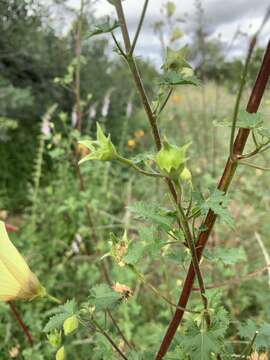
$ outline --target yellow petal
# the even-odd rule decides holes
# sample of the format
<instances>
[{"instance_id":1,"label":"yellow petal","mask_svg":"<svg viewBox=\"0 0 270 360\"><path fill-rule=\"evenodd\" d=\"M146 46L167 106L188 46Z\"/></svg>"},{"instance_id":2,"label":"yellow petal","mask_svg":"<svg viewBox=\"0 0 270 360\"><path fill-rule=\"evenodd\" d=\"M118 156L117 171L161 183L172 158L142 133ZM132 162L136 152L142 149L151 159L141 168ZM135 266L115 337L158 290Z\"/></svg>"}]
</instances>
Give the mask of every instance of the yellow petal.
<instances>
[{"instance_id":1,"label":"yellow petal","mask_svg":"<svg viewBox=\"0 0 270 360\"><path fill-rule=\"evenodd\" d=\"M4 222L0 221L0 300L7 301L21 298L22 299L32 299L38 296L44 295L45 291L40 284L36 276L32 273L23 257L20 254L16 248L9 239Z\"/></svg>"}]
</instances>

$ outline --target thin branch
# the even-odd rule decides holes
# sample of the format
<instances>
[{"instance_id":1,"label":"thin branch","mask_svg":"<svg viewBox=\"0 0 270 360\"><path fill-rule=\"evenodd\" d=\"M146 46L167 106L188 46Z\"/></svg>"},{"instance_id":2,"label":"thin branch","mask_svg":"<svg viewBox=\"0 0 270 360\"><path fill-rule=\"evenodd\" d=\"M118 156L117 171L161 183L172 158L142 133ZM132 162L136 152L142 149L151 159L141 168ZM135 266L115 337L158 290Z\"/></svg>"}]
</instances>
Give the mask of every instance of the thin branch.
<instances>
[{"instance_id":1,"label":"thin branch","mask_svg":"<svg viewBox=\"0 0 270 360\"><path fill-rule=\"evenodd\" d=\"M146 176L153 177L159 177L164 178L164 176L162 174L153 172L149 172L144 170L137 166L131 161L130 160L120 156L121 155L118 155L117 160L122 163L132 168L138 172Z\"/></svg>"},{"instance_id":2,"label":"thin branch","mask_svg":"<svg viewBox=\"0 0 270 360\"><path fill-rule=\"evenodd\" d=\"M33 346L33 339L29 330L25 324L18 311L16 308L16 307L12 302L8 302L10 309L14 316L17 322L24 334L28 342L31 347Z\"/></svg>"},{"instance_id":3,"label":"thin branch","mask_svg":"<svg viewBox=\"0 0 270 360\"><path fill-rule=\"evenodd\" d=\"M234 108L231 131L230 140L230 157L233 158L233 148L235 136L236 124L239 111L240 103L242 96L246 80L247 75L252 53L256 43L256 36L254 36L251 41L249 47L247 56L245 62L244 68L241 76L241 80L240 85L237 96L236 101Z\"/></svg>"},{"instance_id":4,"label":"thin branch","mask_svg":"<svg viewBox=\"0 0 270 360\"><path fill-rule=\"evenodd\" d=\"M180 220L183 230L185 234L185 238L187 242L187 244L190 250L192 259L192 263L194 268L200 289L200 292L205 312L205 318L207 326L209 329L211 323L210 316L208 310L208 300L206 296L205 287L203 277L200 269L199 260L197 256L196 248L194 242L189 226L187 218L181 206L181 204L179 204L178 208L178 212Z\"/></svg>"},{"instance_id":5,"label":"thin branch","mask_svg":"<svg viewBox=\"0 0 270 360\"><path fill-rule=\"evenodd\" d=\"M111 312L109 310L107 311L110 318L112 322L112 323L117 330L121 338L122 338L124 342L130 349L134 349L134 348L129 342L126 338L124 334L113 317Z\"/></svg>"},{"instance_id":6,"label":"thin branch","mask_svg":"<svg viewBox=\"0 0 270 360\"><path fill-rule=\"evenodd\" d=\"M134 39L131 46L129 53L130 56L132 56L138 39L139 35L140 34L143 23L147 8L149 0L145 0L142 12L140 18L138 26L135 34Z\"/></svg>"},{"instance_id":7,"label":"thin branch","mask_svg":"<svg viewBox=\"0 0 270 360\"><path fill-rule=\"evenodd\" d=\"M126 59L126 57L127 57L118 41L117 40L113 32L111 32L112 37L117 48L121 55Z\"/></svg>"},{"instance_id":8,"label":"thin branch","mask_svg":"<svg viewBox=\"0 0 270 360\"><path fill-rule=\"evenodd\" d=\"M258 169L264 171L270 171L270 168L266 167L261 167L263 166L256 165L252 163L249 163L241 160L238 162L240 165L244 165L252 168Z\"/></svg>"},{"instance_id":9,"label":"thin branch","mask_svg":"<svg viewBox=\"0 0 270 360\"><path fill-rule=\"evenodd\" d=\"M255 237L259 245L264 257L266 264L270 264L270 258L269 253L268 253L266 248L262 240L260 235L256 232L255 233ZM269 267L267 268L268 274L268 284L270 288L270 269Z\"/></svg>"},{"instance_id":10,"label":"thin branch","mask_svg":"<svg viewBox=\"0 0 270 360\"><path fill-rule=\"evenodd\" d=\"M233 278L226 281L222 283L218 284L212 284L207 286L206 289L216 289L227 286L240 284L244 282L244 281L248 281L249 279L257 276L266 271L270 272L270 263L265 266L247 274L244 276L240 278ZM200 291L200 289L198 288L192 288L192 291Z\"/></svg>"},{"instance_id":11,"label":"thin branch","mask_svg":"<svg viewBox=\"0 0 270 360\"><path fill-rule=\"evenodd\" d=\"M124 360L128 360L128 359L125 355L116 344L114 341L104 329L95 321L93 321L94 324L99 331L110 343L113 347Z\"/></svg>"},{"instance_id":12,"label":"thin branch","mask_svg":"<svg viewBox=\"0 0 270 360\"><path fill-rule=\"evenodd\" d=\"M171 86L170 90L169 90L167 95L165 99L160 107L159 111L158 112L158 116L160 115L163 110L166 106L169 99L172 93L173 89Z\"/></svg>"}]
</instances>

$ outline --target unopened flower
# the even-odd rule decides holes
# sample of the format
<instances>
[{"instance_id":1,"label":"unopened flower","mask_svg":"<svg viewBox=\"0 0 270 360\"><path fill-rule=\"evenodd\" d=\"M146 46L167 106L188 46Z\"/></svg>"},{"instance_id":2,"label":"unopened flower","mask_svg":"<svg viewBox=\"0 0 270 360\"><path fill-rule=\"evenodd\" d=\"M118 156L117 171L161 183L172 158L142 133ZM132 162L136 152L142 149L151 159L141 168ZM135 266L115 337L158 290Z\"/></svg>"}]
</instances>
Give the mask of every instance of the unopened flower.
<instances>
[{"instance_id":1,"label":"unopened flower","mask_svg":"<svg viewBox=\"0 0 270 360\"><path fill-rule=\"evenodd\" d=\"M46 292L39 282L35 274L31 272L26 262L16 248L9 239L4 222L0 221L0 301L8 301L16 299L26 299L31 300L38 297L42 297L46 295Z\"/></svg>"},{"instance_id":2,"label":"unopened flower","mask_svg":"<svg viewBox=\"0 0 270 360\"><path fill-rule=\"evenodd\" d=\"M170 144L166 141L164 141L162 147L159 151L155 157L155 161L160 170L162 174L169 177L173 179L178 179L185 167L185 163L187 159L186 156L186 152L189 145L188 143L182 147L178 147L174 145Z\"/></svg>"},{"instance_id":3,"label":"unopened flower","mask_svg":"<svg viewBox=\"0 0 270 360\"><path fill-rule=\"evenodd\" d=\"M89 154L85 157L79 161L79 164L89 160L94 160L109 161L113 160L117 158L117 152L111 140L110 135L106 137L99 124L97 122L97 140L93 141L92 140L88 140L80 141L79 144L81 144L86 147L90 150L90 154Z\"/></svg>"},{"instance_id":4,"label":"unopened flower","mask_svg":"<svg viewBox=\"0 0 270 360\"><path fill-rule=\"evenodd\" d=\"M180 176L180 181L183 181L187 183L191 186L192 186L192 177L191 173L187 167L185 167L181 173Z\"/></svg>"},{"instance_id":5,"label":"unopened flower","mask_svg":"<svg viewBox=\"0 0 270 360\"><path fill-rule=\"evenodd\" d=\"M58 360L64 360L66 356L65 355L65 347L63 346L57 351L55 359Z\"/></svg>"},{"instance_id":6,"label":"unopened flower","mask_svg":"<svg viewBox=\"0 0 270 360\"><path fill-rule=\"evenodd\" d=\"M123 259L128 249L128 246L129 242L127 236L127 232L125 231L122 238L120 239L119 239L113 234L111 234L112 245L111 248L110 254L114 259L116 262L120 267L124 267L125 265L125 263Z\"/></svg>"},{"instance_id":7,"label":"unopened flower","mask_svg":"<svg viewBox=\"0 0 270 360\"><path fill-rule=\"evenodd\" d=\"M78 329L79 323L78 319L76 315L73 315L71 316L65 320L63 326L65 336L66 335L68 335Z\"/></svg>"}]
</instances>

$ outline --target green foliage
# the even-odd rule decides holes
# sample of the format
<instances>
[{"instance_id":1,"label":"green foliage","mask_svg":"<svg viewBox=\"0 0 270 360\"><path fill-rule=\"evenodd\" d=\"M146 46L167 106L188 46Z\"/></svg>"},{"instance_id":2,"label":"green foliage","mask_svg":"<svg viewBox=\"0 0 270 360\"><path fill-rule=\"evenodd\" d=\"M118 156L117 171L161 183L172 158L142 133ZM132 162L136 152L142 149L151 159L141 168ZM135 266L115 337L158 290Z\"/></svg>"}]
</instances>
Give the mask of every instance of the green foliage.
<instances>
[{"instance_id":1,"label":"green foliage","mask_svg":"<svg viewBox=\"0 0 270 360\"><path fill-rule=\"evenodd\" d=\"M243 110L242 109L239 113L236 124L236 127L239 128L256 129L261 128L261 126L263 122L263 118L261 113L249 113ZM214 122L215 125L220 126L226 126L230 127L232 126L232 122L228 120L225 119L225 120L217 122Z\"/></svg>"},{"instance_id":2,"label":"green foliage","mask_svg":"<svg viewBox=\"0 0 270 360\"><path fill-rule=\"evenodd\" d=\"M224 340L227 329L229 323L226 311L221 308L215 312L215 316L208 330L206 326L203 322L199 325L194 321L188 323L187 328L183 337L181 337L180 343L184 350L188 354L190 354L191 359L198 360L208 360L214 357L213 355L221 354L224 350Z\"/></svg>"},{"instance_id":3,"label":"green foliage","mask_svg":"<svg viewBox=\"0 0 270 360\"><path fill-rule=\"evenodd\" d=\"M109 17L107 17L105 21L101 24L97 25L95 25L95 29L86 35L87 37L91 37L97 35L111 32L120 26L118 21L114 20L113 23Z\"/></svg>"},{"instance_id":4,"label":"green foliage","mask_svg":"<svg viewBox=\"0 0 270 360\"><path fill-rule=\"evenodd\" d=\"M121 295L113 290L106 284L100 284L95 286L90 290L89 303L90 305L94 307L96 311L106 310L115 307L115 305L119 304L119 303L121 299Z\"/></svg>"},{"instance_id":5,"label":"green foliage","mask_svg":"<svg viewBox=\"0 0 270 360\"><path fill-rule=\"evenodd\" d=\"M169 85L173 86L178 85L185 85L189 84L197 86L199 82L194 73L189 63L185 60L184 55L186 52L186 48L181 49L177 51L167 48L167 54L166 61L163 66L164 74L161 78L160 83L162 85Z\"/></svg>"},{"instance_id":6,"label":"green foliage","mask_svg":"<svg viewBox=\"0 0 270 360\"><path fill-rule=\"evenodd\" d=\"M224 248L220 247L210 252L207 250L205 251L204 256L209 260L213 262L221 262L226 265L233 265L246 260L246 255L245 251L243 247L235 248Z\"/></svg>"},{"instance_id":7,"label":"green foliage","mask_svg":"<svg viewBox=\"0 0 270 360\"><path fill-rule=\"evenodd\" d=\"M54 314L50 319L44 328L44 332L49 332L56 329L60 329L63 325L65 321L76 313L76 303L74 299L70 300L69 300L63 305L61 305L51 311L51 314Z\"/></svg>"},{"instance_id":8,"label":"green foliage","mask_svg":"<svg viewBox=\"0 0 270 360\"><path fill-rule=\"evenodd\" d=\"M221 191L217 189L215 189L209 196L206 200L204 200L200 193L193 193L193 197L196 203L196 206L195 211L199 211L204 215L206 214L209 209L211 209L215 214L219 216L221 220L225 222L230 228L234 228L234 221L229 212L227 208L228 204L228 200L225 194Z\"/></svg>"},{"instance_id":9,"label":"green foliage","mask_svg":"<svg viewBox=\"0 0 270 360\"><path fill-rule=\"evenodd\" d=\"M131 360L153 360L169 321L176 309L176 303L192 258L179 209L183 211L194 245L205 227L199 225L210 209L222 220L216 224L200 266L206 288L221 287L222 291L206 291L211 324L207 327L201 302L196 281L187 307L196 313L187 312L174 341L164 359L203 360L216 360L219 353L223 359L240 356L258 331L253 349L269 351L270 300L264 256L269 244L268 208L270 196L267 190L269 181L268 176L239 167L232 193L229 212L227 195L218 190L210 191L206 197L208 187L215 185L228 153L227 132L210 126L215 118L219 125L232 126L230 118L242 59L228 61L222 57L222 41L208 36L203 23L196 19L196 34L192 32L193 41L188 48L177 49L179 40L184 37L178 25L182 18L177 18L176 5L170 1L163 5L163 19L154 26L160 40L170 41L161 76L152 63L135 58L158 130L176 143L189 143L189 168L187 168L187 145L180 147L165 143L160 151L156 151L141 102L124 61L108 55L108 39L94 35L110 33L119 27L119 22L93 18L92 3L86 1L81 20L81 41L78 55L78 13L71 17L69 30L59 36L50 22L47 4L42 7L31 1L4 1L0 6L1 51L0 108L0 217L19 227L19 232L10 235L49 292L61 299L76 298L53 309L49 300L27 303L16 302L18 310L34 339L34 347L28 348L24 334L10 314L8 304L0 303L0 352L3 359L11 357L11 350L20 349L17 357L27 360L46 360L54 357L84 359L119 359L112 342ZM239 113L236 126L251 129L256 147L267 147L270 137L266 115L269 101L265 100L259 114ZM42 115L56 102L59 110L48 119L46 135L40 129ZM166 182L157 171L172 179L177 193L177 205L168 190ZM257 51L251 68L249 82L254 80L261 54ZM64 1L54 1L51 10L71 13ZM266 249L262 252L254 237L254 232L258 227ZM203 80L204 88L189 87L187 91L177 85L199 85L198 76ZM83 130L73 129L80 109ZM143 177L142 171L154 174L158 176ZM92 160L78 168L78 161ZM252 151L254 145L250 143L247 151ZM267 162L268 158L265 151L262 158ZM196 64L194 71L189 63ZM233 233L227 227L236 229Z\"/></svg>"},{"instance_id":10,"label":"green foliage","mask_svg":"<svg viewBox=\"0 0 270 360\"><path fill-rule=\"evenodd\" d=\"M148 220L152 223L159 226L164 230L166 231L170 231L172 222L172 219L170 211L168 210L155 205L148 204L141 202L140 202L129 206L129 209L133 212L138 219Z\"/></svg>"},{"instance_id":11,"label":"green foliage","mask_svg":"<svg viewBox=\"0 0 270 360\"><path fill-rule=\"evenodd\" d=\"M252 320L248 319L245 324L240 324L239 327L239 333L240 337L247 340L251 340L254 336L254 335L258 330L258 334L255 340L255 346L257 350L265 350L265 351L269 349L270 324L268 323L263 323L259 326Z\"/></svg>"}]
</instances>

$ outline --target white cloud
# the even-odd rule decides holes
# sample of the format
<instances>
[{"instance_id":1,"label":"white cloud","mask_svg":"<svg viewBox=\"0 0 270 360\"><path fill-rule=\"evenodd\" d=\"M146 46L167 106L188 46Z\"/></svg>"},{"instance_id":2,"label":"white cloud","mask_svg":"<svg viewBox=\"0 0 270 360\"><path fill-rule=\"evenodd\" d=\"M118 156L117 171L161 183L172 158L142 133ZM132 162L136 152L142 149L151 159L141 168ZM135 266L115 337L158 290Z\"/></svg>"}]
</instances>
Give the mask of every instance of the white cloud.
<instances>
[{"instance_id":1,"label":"white cloud","mask_svg":"<svg viewBox=\"0 0 270 360\"><path fill-rule=\"evenodd\" d=\"M264 16L267 6L269 6L269 0L228 0L224 1L218 0L203 0L202 3L204 10L207 27L212 33L213 37L220 35L224 41L230 43L237 29L239 29L248 34L252 34L259 26ZM136 51L138 55L151 58L158 64L161 59L160 45L158 40L153 31L152 26L155 21L162 19L160 12L161 6L167 1L163 0L150 0L146 16L142 33L139 39ZM143 4L145 0L124 0L123 6L131 36L134 34ZM175 1L177 8L176 17L186 18L187 24L182 25L184 31L190 32L191 20L194 16L194 2L190 0ZM96 5L96 15L100 16L107 15L115 16L114 7L106 0L99 0ZM248 41L240 37L234 44L230 55L241 54L245 51ZM270 28L270 24L268 24L261 35L260 42L263 46L266 43ZM76 7L80 5L80 0L69 0L70 4Z\"/></svg>"}]
</instances>

